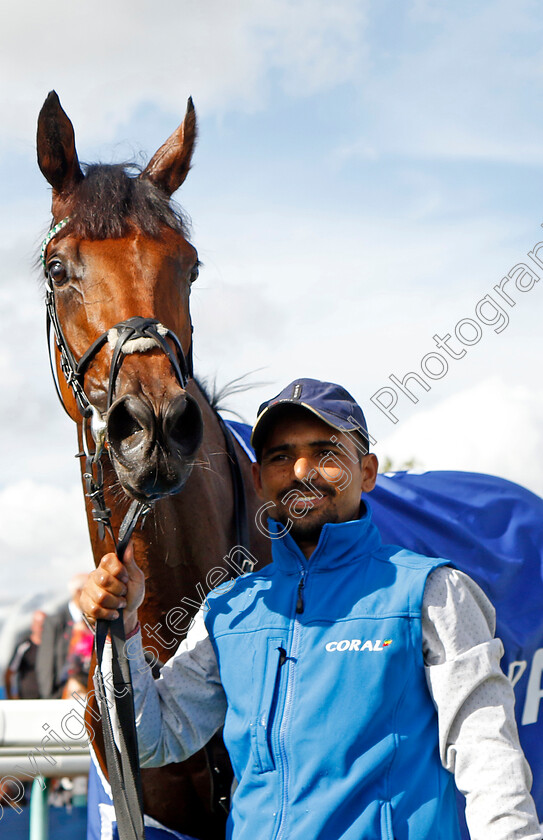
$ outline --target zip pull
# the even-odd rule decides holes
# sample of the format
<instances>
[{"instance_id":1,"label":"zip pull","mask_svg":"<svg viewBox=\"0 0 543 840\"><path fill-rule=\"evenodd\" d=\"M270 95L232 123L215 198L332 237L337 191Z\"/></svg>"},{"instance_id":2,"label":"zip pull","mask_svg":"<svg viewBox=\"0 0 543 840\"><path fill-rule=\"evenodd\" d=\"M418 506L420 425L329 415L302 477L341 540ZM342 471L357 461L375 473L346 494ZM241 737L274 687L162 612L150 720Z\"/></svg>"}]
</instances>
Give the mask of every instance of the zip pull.
<instances>
[{"instance_id":1,"label":"zip pull","mask_svg":"<svg viewBox=\"0 0 543 840\"><path fill-rule=\"evenodd\" d=\"M305 572L302 573L298 586L297 594L296 613L299 614L303 613L304 609L303 591L305 584Z\"/></svg>"}]
</instances>

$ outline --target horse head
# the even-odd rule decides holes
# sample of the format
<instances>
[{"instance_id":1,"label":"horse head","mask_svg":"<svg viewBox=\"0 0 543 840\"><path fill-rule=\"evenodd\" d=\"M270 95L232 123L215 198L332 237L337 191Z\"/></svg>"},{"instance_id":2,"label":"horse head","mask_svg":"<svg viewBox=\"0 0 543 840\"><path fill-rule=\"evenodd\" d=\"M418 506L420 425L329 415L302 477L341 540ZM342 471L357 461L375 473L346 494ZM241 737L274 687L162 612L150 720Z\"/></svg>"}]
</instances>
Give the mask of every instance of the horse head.
<instances>
[{"instance_id":1,"label":"horse head","mask_svg":"<svg viewBox=\"0 0 543 840\"><path fill-rule=\"evenodd\" d=\"M182 212L170 203L171 194L183 183L188 173L196 138L196 117L191 98L182 124L160 148L143 171L125 165L80 165L76 151L74 129L55 92L49 93L38 119L37 147L39 167L52 188L52 228L42 254L50 312L57 339L56 358L59 392L69 415L77 421L92 414L95 441L103 430L109 455L123 489L131 497L146 501L180 491L189 476L204 429L199 407L185 387L191 372L192 331L189 307L190 288L198 273L198 255L188 239Z\"/></svg>"}]
</instances>

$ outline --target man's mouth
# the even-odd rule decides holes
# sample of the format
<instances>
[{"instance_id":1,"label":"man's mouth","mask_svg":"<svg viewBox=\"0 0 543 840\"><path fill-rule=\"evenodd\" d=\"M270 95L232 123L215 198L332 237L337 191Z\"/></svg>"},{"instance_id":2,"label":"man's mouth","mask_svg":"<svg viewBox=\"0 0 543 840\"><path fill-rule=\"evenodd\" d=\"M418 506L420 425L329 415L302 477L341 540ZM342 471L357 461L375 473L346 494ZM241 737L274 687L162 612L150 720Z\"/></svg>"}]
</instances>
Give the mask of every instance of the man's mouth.
<instances>
[{"instance_id":1,"label":"man's mouth","mask_svg":"<svg viewBox=\"0 0 543 840\"><path fill-rule=\"evenodd\" d=\"M299 513L317 508L326 501L327 497L334 495L328 488L321 490L318 487L316 493L303 492L298 488L290 488L290 490L284 491L278 498L280 503L285 504L295 513ZM296 495L295 499L293 496L294 492Z\"/></svg>"},{"instance_id":2,"label":"man's mouth","mask_svg":"<svg viewBox=\"0 0 543 840\"><path fill-rule=\"evenodd\" d=\"M294 501L293 506L300 509L310 509L314 507L323 500L323 496L309 495L301 495Z\"/></svg>"}]
</instances>

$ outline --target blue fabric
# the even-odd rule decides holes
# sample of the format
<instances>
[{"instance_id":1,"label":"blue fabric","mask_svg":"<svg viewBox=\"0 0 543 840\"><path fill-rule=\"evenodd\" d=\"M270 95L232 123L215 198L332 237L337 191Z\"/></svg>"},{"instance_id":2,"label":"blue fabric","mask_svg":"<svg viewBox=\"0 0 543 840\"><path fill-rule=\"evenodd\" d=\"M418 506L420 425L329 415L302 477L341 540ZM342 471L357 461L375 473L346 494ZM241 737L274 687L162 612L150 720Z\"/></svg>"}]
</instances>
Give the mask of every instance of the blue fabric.
<instances>
[{"instance_id":1,"label":"blue fabric","mask_svg":"<svg viewBox=\"0 0 543 840\"><path fill-rule=\"evenodd\" d=\"M112 804L112 800L107 795L96 770L93 762L91 761L89 772L87 796L88 819L87 828L87 840L101 840L101 817L99 809L99 804L107 800L107 804Z\"/></svg>"},{"instance_id":2,"label":"blue fabric","mask_svg":"<svg viewBox=\"0 0 543 840\"><path fill-rule=\"evenodd\" d=\"M74 806L70 807L62 807L50 806L48 812L48 836L53 840L84 840L86 835L87 817L87 807ZM29 840L30 834L30 806L28 805L19 813L3 802L3 812L0 811L0 835L3 840ZM36 836L36 830L34 826L34 836Z\"/></svg>"},{"instance_id":3,"label":"blue fabric","mask_svg":"<svg viewBox=\"0 0 543 840\"><path fill-rule=\"evenodd\" d=\"M278 524L273 522L273 563L209 595L205 620L217 656L228 703L224 736L238 782L232 805L228 836L238 840L275 837L291 840L390 840L457 840L459 836L453 777L442 768L438 751L438 726L436 712L427 688L422 655L421 608L427 574L442 562L394 546L383 546L369 510L359 521L325 525L309 563L290 535L277 539ZM296 606L303 597L303 610Z\"/></svg>"}]
</instances>

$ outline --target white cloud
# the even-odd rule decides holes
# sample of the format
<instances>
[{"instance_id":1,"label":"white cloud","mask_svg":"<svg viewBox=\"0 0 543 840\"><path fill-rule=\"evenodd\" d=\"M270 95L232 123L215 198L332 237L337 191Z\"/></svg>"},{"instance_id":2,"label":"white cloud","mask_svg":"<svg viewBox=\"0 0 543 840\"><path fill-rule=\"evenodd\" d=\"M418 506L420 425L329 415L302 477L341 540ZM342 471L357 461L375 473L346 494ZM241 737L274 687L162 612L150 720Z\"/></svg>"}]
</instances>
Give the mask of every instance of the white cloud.
<instances>
[{"instance_id":1,"label":"white cloud","mask_svg":"<svg viewBox=\"0 0 543 840\"><path fill-rule=\"evenodd\" d=\"M387 455L398 469L414 457L417 468L428 470L457 470L493 474L521 484L539 495L543 495L543 471L540 454L543 446L543 396L539 389L511 385L498 376L493 376L471 387L452 395L428 410L420 410L399 425L396 431L381 440L377 450L382 459Z\"/></svg>"},{"instance_id":2,"label":"white cloud","mask_svg":"<svg viewBox=\"0 0 543 840\"><path fill-rule=\"evenodd\" d=\"M299 4L283 0L208 0L204 4L180 0L167 0L152 10L146 0L84 3L75 4L65 0L38 7L32 0L23 0L4 14L0 50L0 74L11 81L1 86L0 105L5 116L0 132L3 142L18 138L27 148L31 147L37 113L48 90L55 87L85 142L108 139L141 103L149 103L168 112L179 113L181 103L192 93L201 112L261 108L270 69L279 72L290 94L313 93L355 76L363 50L361 42L365 5L353 0L339 0L331 6L324 0L305 0Z\"/></svg>"},{"instance_id":3,"label":"white cloud","mask_svg":"<svg viewBox=\"0 0 543 840\"><path fill-rule=\"evenodd\" d=\"M86 524L81 488L74 484L66 488L62 487L53 479L48 483L41 483L28 479L23 479L3 488L0 492L0 555L5 568L11 567L9 591L15 598L35 592L66 591L66 582L72 574L94 568Z\"/></svg>"},{"instance_id":4,"label":"white cloud","mask_svg":"<svg viewBox=\"0 0 543 840\"><path fill-rule=\"evenodd\" d=\"M354 0L338 0L334 5L321 0L238 0L195 3L184 0L164 0L157 15L144 0L72 4L66 0L38 8L31 0L25 0L5 11L0 37L0 74L8 81L0 93L0 104L5 118L0 129L0 142L33 153L36 115L48 89L56 87L85 147L108 140L144 104L178 116L188 95L192 93L202 114L265 108L270 90L277 85L286 97L307 97L349 82L353 114L358 128L345 133L338 145L340 157L377 157L383 154L539 163L543 134L537 110L532 104L540 87L542 59L540 10L527 0L520 0L513 6L505 0L486 0L475 6L465 1L453 5L415 1L400 8ZM396 29L405 35L398 40Z\"/></svg>"},{"instance_id":5,"label":"white cloud","mask_svg":"<svg viewBox=\"0 0 543 840\"><path fill-rule=\"evenodd\" d=\"M218 371L221 382L262 366L266 369L255 378L271 382L272 392L299 374L344 381L363 402L386 383L390 372L400 376L419 365L422 357L436 348L432 336L453 331L459 319L473 317L476 304L524 254L506 243L514 228L500 219L474 219L433 224L430 228L404 218L403 223L375 214L314 211L301 217L287 207L275 208L273 213L257 212L245 218L243 250L226 214L220 220L208 215L199 237L204 268L193 291L192 310L194 318L197 370L209 374ZM510 324L499 336L488 325L481 340L460 362L451 361L449 375L433 387L432 401L479 379L500 364L508 381L526 381L533 364L530 336L538 334L537 309L541 288L524 294L517 292L518 304L509 311ZM251 419L268 388L239 397L244 415Z\"/></svg>"},{"instance_id":6,"label":"white cloud","mask_svg":"<svg viewBox=\"0 0 543 840\"><path fill-rule=\"evenodd\" d=\"M477 3L461 0L453 4L424 0L396 8L397 22L383 10L381 23L390 27L389 38L371 42L372 71L359 86L364 122L363 132L340 147L341 153L366 159L393 154L425 160L434 159L514 162L518 164L540 164L543 135L539 111L533 104L539 98L543 61L541 8L529 0L520 0L513 5L505 0L483 0ZM403 38L395 38L400 30Z\"/></svg>"}]
</instances>

